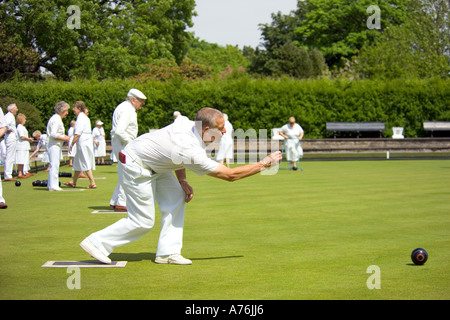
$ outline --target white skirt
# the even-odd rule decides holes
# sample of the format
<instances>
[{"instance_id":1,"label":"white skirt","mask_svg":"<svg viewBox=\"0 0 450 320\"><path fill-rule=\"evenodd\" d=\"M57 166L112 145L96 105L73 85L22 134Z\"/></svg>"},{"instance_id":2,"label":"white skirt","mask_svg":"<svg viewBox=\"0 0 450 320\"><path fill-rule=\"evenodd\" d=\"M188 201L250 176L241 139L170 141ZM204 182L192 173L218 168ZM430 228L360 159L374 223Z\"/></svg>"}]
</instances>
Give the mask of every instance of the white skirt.
<instances>
[{"instance_id":1,"label":"white skirt","mask_svg":"<svg viewBox=\"0 0 450 320\"><path fill-rule=\"evenodd\" d=\"M100 144L97 147L94 143L94 156L97 157L105 157L106 155L106 142L104 139L100 139L102 140L96 141Z\"/></svg>"},{"instance_id":2,"label":"white skirt","mask_svg":"<svg viewBox=\"0 0 450 320\"><path fill-rule=\"evenodd\" d=\"M29 150L16 150L16 154L15 163L17 164L28 165L29 163Z\"/></svg>"},{"instance_id":3,"label":"white skirt","mask_svg":"<svg viewBox=\"0 0 450 320\"><path fill-rule=\"evenodd\" d=\"M303 150L301 146L300 141L297 139L289 139L286 141L285 148L285 152L287 161L298 161L303 155Z\"/></svg>"},{"instance_id":4,"label":"white skirt","mask_svg":"<svg viewBox=\"0 0 450 320\"><path fill-rule=\"evenodd\" d=\"M93 148L93 143L91 139L84 141L78 140L76 144L77 150L73 162L73 171L82 171L95 170L95 160Z\"/></svg>"}]
</instances>

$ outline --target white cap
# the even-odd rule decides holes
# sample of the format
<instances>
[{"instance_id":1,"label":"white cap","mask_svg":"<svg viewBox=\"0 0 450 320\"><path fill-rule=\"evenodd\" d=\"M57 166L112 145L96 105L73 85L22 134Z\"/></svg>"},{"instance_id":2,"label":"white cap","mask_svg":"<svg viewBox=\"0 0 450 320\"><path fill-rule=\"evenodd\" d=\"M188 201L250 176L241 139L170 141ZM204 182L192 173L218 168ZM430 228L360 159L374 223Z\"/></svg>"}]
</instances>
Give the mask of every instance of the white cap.
<instances>
[{"instance_id":1,"label":"white cap","mask_svg":"<svg viewBox=\"0 0 450 320\"><path fill-rule=\"evenodd\" d=\"M97 120L96 123L96 125L103 125L103 122L101 120Z\"/></svg>"},{"instance_id":2,"label":"white cap","mask_svg":"<svg viewBox=\"0 0 450 320\"><path fill-rule=\"evenodd\" d=\"M130 89L127 95L127 97L132 97L140 99L146 100L147 98L140 90L136 89Z\"/></svg>"}]
</instances>

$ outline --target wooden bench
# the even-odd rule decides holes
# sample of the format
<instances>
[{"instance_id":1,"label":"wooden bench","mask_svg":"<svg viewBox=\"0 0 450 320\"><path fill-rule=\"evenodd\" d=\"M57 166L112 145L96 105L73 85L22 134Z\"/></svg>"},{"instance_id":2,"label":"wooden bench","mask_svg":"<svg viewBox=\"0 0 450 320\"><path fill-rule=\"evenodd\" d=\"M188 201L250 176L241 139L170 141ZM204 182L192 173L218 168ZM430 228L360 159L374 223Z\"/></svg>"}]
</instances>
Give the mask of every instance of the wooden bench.
<instances>
[{"instance_id":1,"label":"wooden bench","mask_svg":"<svg viewBox=\"0 0 450 320\"><path fill-rule=\"evenodd\" d=\"M423 121L424 130L427 131L431 131L431 137L433 137L433 132L436 131L450 131L450 121L425 121L424 123Z\"/></svg>"},{"instance_id":2,"label":"wooden bench","mask_svg":"<svg viewBox=\"0 0 450 320\"><path fill-rule=\"evenodd\" d=\"M336 132L357 132L359 138L360 132L379 132L380 138L382 137L382 133L385 129L385 124L382 122L327 122L326 125L327 131L331 131L334 132L334 138L336 138Z\"/></svg>"}]
</instances>

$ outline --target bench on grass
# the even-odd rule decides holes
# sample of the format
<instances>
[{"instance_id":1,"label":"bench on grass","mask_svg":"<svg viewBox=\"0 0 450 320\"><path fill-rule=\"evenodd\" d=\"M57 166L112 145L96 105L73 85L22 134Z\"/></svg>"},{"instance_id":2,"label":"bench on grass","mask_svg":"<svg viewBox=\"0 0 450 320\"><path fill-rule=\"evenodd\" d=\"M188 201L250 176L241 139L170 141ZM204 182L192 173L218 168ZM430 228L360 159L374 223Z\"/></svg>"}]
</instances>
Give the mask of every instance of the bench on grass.
<instances>
[{"instance_id":1,"label":"bench on grass","mask_svg":"<svg viewBox=\"0 0 450 320\"><path fill-rule=\"evenodd\" d=\"M326 125L327 131L331 131L334 132L334 138L336 138L336 132L357 132L359 138L360 132L379 132L381 139L382 133L385 129L385 124L382 122L327 122Z\"/></svg>"},{"instance_id":2,"label":"bench on grass","mask_svg":"<svg viewBox=\"0 0 450 320\"><path fill-rule=\"evenodd\" d=\"M423 122L424 130L427 131L431 131L431 137L433 137L433 132L436 131L450 131L450 121L425 121Z\"/></svg>"}]
</instances>

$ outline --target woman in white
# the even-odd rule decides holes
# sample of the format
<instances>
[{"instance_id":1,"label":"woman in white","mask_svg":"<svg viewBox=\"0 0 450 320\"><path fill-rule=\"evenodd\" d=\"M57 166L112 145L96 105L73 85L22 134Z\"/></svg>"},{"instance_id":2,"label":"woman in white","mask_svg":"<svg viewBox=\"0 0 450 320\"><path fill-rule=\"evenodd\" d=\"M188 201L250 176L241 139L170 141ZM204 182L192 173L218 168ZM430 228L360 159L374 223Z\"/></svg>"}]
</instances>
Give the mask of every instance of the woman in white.
<instances>
[{"instance_id":1,"label":"woman in white","mask_svg":"<svg viewBox=\"0 0 450 320\"><path fill-rule=\"evenodd\" d=\"M105 163L106 149L105 132L103 126L102 128L103 123L101 120L97 120L95 124L96 124L96 127L92 130L92 134L94 143L94 155L96 158L100 158L100 160L97 160L96 163L104 165Z\"/></svg>"},{"instance_id":2,"label":"woman in white","mask_svg":"<svg viewBox=\"0 0 450 320\"><path fill-rule=\"evenodd\" d=\"M28 136L28 132L25 126L26 121L26 117L23 113L19 113L16 118L16 122L18 123L17 127L17 131L18 139L16 147L16 163L18 166L18 178L27 178L34 175L28 172L29 168L29 152L31 148L29 143L34 140Z\"/></svg>"},{"instance_id":3,"label":"woman in white","mask_svg":"<svg viewBox=\"0 0 450 320\"><path fill-rule=\"evenodd\" d=\"M56 104L54 108L55 113L50 119L47 124L48 146L48 152L50 165L49 166L48 182L47 186L49 191L59 191L63 190L59 187L59 170L61 155L61 149L64 142L68 142L70 137L65 134L64 126L62 119L68 115L68 111L70 107L66 102L62 101Z\"/></svg>"},{"instance_id":4,"label":"woman in white","mask_svg":"<svg viewBox=\"0 0 450 320\"><path fill-rule=\"evenodd\" d=\"M218 161L222 164L224 164L224 160L225 158L225 163L228 168L230 167L230 161L233 157L234 142L233 139L233 128L232 124L228 121L228 116L227 114L223 114L223 115L225 122L225 128L226 132L223 135L220 142L219 149L217 155L217 161Z\"/></svg>"},{"instance_id":5,"label":"woman in white","mask_svg":"<svg viewBox=\"0 0 450 320\"><path fill-rule=\"evenodd\" d=\"M297 170L297 162L303 155L303 150L301 146L301 141L304 135L304 132L301 126L295 123L295 117L289 117L289 123L282 127L279 133L285 140L285 150L287 161L290 162L291 167L293 170Z\"/></svg>"},{"instance_id":6,"label":"woman in white","mask_svg":"<svg viewBox=\"0 0 450 320\"><path fill-rule=\"evenodd\" d=\"M75 157L74 156L73 167L74 173L73 180L63 184L73 187L76 187L76 183L82 172L85 172L90 181L90 185L86 188L95 190L96 186L92 171L95 170L95 163L91 130L90 120L85 113L86 107L83 101L76 101L73 106L73 111L77 118L74 130L74 137L69 149L69 150L73 149L75 144L77 149Z\"/></svg>"}]
</instances>

